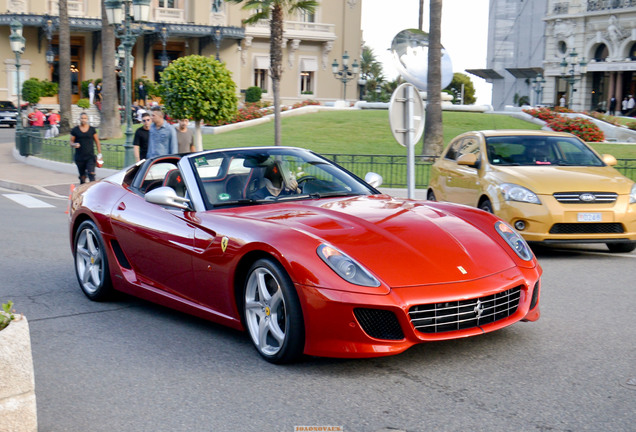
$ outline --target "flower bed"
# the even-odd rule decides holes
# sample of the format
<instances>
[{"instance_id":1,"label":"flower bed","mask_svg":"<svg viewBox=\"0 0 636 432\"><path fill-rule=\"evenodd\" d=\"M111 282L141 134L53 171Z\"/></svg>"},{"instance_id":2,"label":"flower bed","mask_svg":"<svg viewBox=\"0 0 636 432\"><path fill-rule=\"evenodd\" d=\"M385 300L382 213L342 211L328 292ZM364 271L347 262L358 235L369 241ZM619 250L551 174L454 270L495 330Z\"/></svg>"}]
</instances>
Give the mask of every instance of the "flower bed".
<instances>
[{"instance_id":1,"label":"flower bed","mask_svg":"<svg viewBox=\"0 0 636 432\"><path fill-rule=\"evenodd\" d=\"M528 114L545 121L548 127L555 131L567 132L577 136L587 142L601 142L605 140L604 133L590 120L578 117L571 118L558 114L558 112L573 112L565 108L560 107L556 107L553 111L547 108L531 109L523 110Z\"/></svg>"},{"instance_id":2,"label":"flower bed","mask_svg":"<svg viewBox=\"0 0 636 432\"><path fill-rule=\"evenodd\" d=\"M262 102L258 102L254 103L245 103L238 111L235 117L229 121L218 125L227 124L231 124L260 118L273 113L274 109L272 105L267 105ZM281 111L286 111L290 109L295 109L311 105L320 105L319 102L311 100L306 100L297 103L290 107L286 106L281 106Z\"/></svg>"}]
</instances>

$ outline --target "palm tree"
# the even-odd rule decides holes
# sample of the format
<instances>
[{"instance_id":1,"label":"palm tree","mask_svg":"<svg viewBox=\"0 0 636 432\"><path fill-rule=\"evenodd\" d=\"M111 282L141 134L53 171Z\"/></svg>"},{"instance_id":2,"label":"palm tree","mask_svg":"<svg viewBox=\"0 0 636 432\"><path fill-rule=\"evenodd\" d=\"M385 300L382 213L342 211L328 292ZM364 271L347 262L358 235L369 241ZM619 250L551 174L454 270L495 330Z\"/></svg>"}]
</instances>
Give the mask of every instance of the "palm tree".
<instances>
[{"instance_id":1,"label":"palm tree","mask_svg":"<svg viewBox=\"0 0 636 432\"><path fill-rule=\"evenodd\" d=\"M376 86L381 86L385 83L385 78L383 74L382 64L378 62L372 49L364 44L360 62L360 77L366 80L365 89L365 93L367 96L375 94Z\"/></svg>"},{"instance_id":2,"label":"palm tree","mask_svg":"<svg viewBox=\"0 0 636 432\"><path fill-rule=\"evenodd\" d=\"M423 147L422 154L432 156L440 156L443 149L443 132L441 98L441 58L442 54L441 37L441 22L442 0L431 0L430 7L429 39L428 56L427 95L427 101Z\"/></svg>"},{"instance_id":3,"label":"palm tree","mask_svg":"<svg viewBox=\"0 0 636 432\"><path fill-rule=\"evenodd\" d=\"M113 26L109 25L108 20L103 18L102 23L102 77L103 77L101 94L102 100L100 127L99 131L101 139L120 138L123 134L121 128L121 121L119 111L115 65L115 39ZM105 0L102 0L102 16L106 18L105 4Z\"/></svg>"},{"instance_id":4,"label":"palm tree","mask_svg":"<svg viewBox=\"0 0 636 432\"><path fill-rule=\"evenodd\" d=\"M65 134L70 131L72 124L71 93L71 78L69 73L71 66L70 31L68 12L67 0L59 0L59 84L60 120L59 130L61 134Z\"/></svg>"},{"instance_id":5,"label":"palm tree","mask_svg":"<svg viewBox=\"0 0 636 432\"><path fill-rule=\"evenodd\" d=\"M228 0L237 4L244 3L243 9L247 10L251 10L255 12L251 17L243 21L246 24L252 24L262 20L270 20L270 70L273 88L275 123L275 145L280 145L281 141L281 118L280 95L280 82L282 75L282 63L283 55L282 51L283 31L284 13L293 14L291 13L302 12L313 13L318 5L318 1L314 0Z\"/></svg>"}]
</instances>

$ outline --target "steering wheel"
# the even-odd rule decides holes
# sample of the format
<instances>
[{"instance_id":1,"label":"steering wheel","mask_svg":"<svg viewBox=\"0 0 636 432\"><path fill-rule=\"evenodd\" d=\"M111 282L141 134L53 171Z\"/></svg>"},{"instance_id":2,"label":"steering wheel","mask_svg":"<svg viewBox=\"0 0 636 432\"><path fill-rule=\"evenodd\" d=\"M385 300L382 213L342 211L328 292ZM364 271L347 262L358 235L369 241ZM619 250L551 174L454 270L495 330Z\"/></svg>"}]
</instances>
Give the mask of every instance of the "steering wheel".
<instances>
[{"instance_id":1,"label":"steering wheel","mask_svg":"<svg viewBox=\"0 0 636 432\"><path fill-rule=\"evenodd\" d=\"M297 179L297 182L299 186L300 187L302 183L313 180L317 180L315 176L309 175L307 175Z\"/></svg>"}]
</instances>

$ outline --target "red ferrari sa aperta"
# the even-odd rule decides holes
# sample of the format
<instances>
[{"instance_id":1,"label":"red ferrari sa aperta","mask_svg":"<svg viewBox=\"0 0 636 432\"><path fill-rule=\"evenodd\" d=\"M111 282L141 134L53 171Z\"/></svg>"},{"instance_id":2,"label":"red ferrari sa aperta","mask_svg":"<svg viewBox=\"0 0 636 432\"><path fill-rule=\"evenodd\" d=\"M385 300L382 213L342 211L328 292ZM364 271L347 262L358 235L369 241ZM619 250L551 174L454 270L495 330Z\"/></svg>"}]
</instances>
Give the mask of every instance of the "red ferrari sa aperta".
<instances>
[{"instance_id":1,"label":"red ferrari sa aperta","mask_svg":"<svg viewBox=\"0 0 636 432\"><path fill-rule=\"evenodd\" d=\"M78 282L90 300L106 300L114 289L248 332L259 354L272 363L292 362L304 354L337 357L370 357L399 353L417 343L471 336L493 331L521 320L538 320L541 267L523 239L501 219L480 210L452 204L391 198L375 189L381 182L380 175L367 175L367 183L315 153L298 148L272 147L213 150L193 154L163 156L143 161L101 181L77 188L72 196L70 216L70 238Z\"/></svg>"}]
</instances>

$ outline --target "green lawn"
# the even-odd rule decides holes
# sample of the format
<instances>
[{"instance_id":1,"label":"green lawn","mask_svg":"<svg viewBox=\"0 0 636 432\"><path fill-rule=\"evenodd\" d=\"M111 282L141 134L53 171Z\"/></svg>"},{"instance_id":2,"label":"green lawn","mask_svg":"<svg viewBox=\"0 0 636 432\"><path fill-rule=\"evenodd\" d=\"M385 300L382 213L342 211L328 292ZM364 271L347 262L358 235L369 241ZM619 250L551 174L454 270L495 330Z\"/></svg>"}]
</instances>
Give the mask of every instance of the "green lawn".
<instances>
[{"instance_id":1,"label":"green lawn","mask_svg":"<svg viewBox=\"0 0 636 432\"><path fill-rule=\"evenodd\" d=\"M387 110L354 110L350 111L323 111L318 113L282 118L282 145L303 147L325 154L367 154L406 155L406 149L397 144L390 131ZM504 115L445 111L443 115L445 145L457 135L472 130L495 129L541 129L537 125ZM273 145L274 124L272 120L268 123L214 135L203 135L203 145L205 149L248 146ZM598 152L611 154L620 159L636 159L636 145L600 144L591 144ZM103 141L108 144L124 144L122 139ZM422 147L421 141L416 147L416 154L420 154Z\"/></svg>"}]
</instances>

